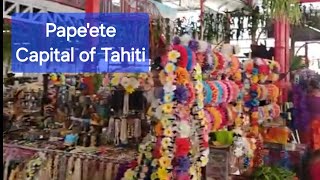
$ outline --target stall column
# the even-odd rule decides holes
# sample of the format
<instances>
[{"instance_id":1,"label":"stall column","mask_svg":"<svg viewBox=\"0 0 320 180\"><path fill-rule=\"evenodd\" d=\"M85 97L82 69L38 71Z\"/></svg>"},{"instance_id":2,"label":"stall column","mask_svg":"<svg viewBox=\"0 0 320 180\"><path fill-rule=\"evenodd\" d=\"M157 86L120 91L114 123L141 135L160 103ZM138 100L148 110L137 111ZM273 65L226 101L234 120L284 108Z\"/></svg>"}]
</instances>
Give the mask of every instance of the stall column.
<instances>
[{"instance_id":1,"label":"stall column","mask_svg":"<svg viewBox=\"0 0 320 180\"><path fill-rule=\"evenodd\" d=\"M275 47L275 60L279 62L280 66L280 73L284 73L288 72L289 68L289 47L290 29L290 25L287 20L283 18L284 19L279 19L275 21L274 27ZM285 102L287 101L288 95L288 90L286 89L281 89L280 103ZM286 84L289 80L289 76L287 76L287 77L283 79L281 83Z\"/></svg>"},{"instance_id":2,"label":"stall column","mask_svg":"<svg viewBox=\"0 0 320 180\"><path fill-rule=\"evenodd\" d=\"M99 13L100 11L100 0L86 0L85 7L85 12L88 13Z\"/></svg>"}]
</instances>

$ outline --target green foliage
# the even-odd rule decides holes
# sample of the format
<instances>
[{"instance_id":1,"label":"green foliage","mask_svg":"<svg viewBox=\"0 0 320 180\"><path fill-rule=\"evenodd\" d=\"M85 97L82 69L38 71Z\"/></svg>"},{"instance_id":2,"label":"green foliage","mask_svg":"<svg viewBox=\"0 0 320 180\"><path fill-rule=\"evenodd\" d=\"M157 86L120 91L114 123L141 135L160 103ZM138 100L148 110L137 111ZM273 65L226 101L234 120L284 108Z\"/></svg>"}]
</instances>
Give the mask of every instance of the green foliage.
<instances>
[{"instance_id":1,"label":"green foliage","mask_svg":"<svg viewBox=\"0 0 320 180\"><path fill-rule=\"evenodd\" d=\"M262 166L260 167L254 171L253 176L253 180L292 180L295 178L296 174L291 171L284 168L272 166Z\"/></svg>"},{"instance_id":2,"label":"green foliage","mask_svg":"<svg viewBox=\"0 0 320 180\"><path fill-rule=\"evenodd\" d=\"M10 64L11 60L11 33L3 33L3 64Z\"/></svg>"},{"instance_id":3,"label":"green foliage","mask_svg":"<svg viewBox=\"0 0 320 180\"><path fill-rule=\"evenodd\" d=\"M291 62L290 69L290 71L295 71L306 67L306 64L304 63L302 58L297 56L294 56Z\"/></svg>"},{"instance_id":4,"label":"green foliage","mask_svg":"<svg viewBox=\"0 0 320 180\"><path fill-rule=\"evenodd\" d=\"M278 19L285 18L292 24L299 24L301 19L302 14L301 12L299 0L263 0L263 5L267 10L267 12L271 19Z\"/></svg>"},{"instance_id":5,"label":"green foliage","mask_svg":"<svg viewBox=\"0 0 320 180\"><path fill-rule=\"evenodd\" d=\"M95 92L98 91L101 86L103 82L103 76L104 78L103 74L95 74L93 78L94 80L94 84Z\"/></svg>"}]
</instances>

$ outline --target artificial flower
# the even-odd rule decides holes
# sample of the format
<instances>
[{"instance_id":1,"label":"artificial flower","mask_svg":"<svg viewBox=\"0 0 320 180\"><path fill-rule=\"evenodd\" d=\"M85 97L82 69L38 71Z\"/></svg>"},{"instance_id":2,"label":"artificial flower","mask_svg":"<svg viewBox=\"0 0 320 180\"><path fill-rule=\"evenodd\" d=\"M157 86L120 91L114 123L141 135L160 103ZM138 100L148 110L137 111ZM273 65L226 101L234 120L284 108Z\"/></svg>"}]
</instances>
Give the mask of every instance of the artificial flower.
<instances>
[{"instance_id":1,"label":"artificial flower","mask_svg":"<svg viewBox=\"0 0 320 180\"><path fill-rule=\"evenodd\" d=\"M170 122L171 121L167 119L169 118L163 117L161 120L162 127L165 128L169 127L173 124Z\"/></svg>"},{"instance_id":2,"label":"artificial flower","mask_svg":"<svg viewBox=\"0 0 320 180\"><path fill-rule=\"evenodd\" d=\"M165 78L165 79L167 83L172 82L176 81L175 80L175 75L172 73L168 74L167 74Z\"/></svg>"},{"instance_id":3,"label":"artificial flower","mask_svg":"<svg viewBox=\"0 0 320 180\"><path fill-rule=\"evenodd\" d=\"M172 155L172 154L168 149L162 148L161 150L160 148L160 153L162 156L166 156L171 157Z\"/></svg>"},{"instance_id":4,"label":"artificial flower","mask_svg":"<svg viewBox=\"0 0 320 180\"><path fill-rule=\"evenodd\" d=\"M258 83L259 79L259 76L257 75L253 75L251 80L252 80L253 85L254 84Z\"/></svg>"},{"instance_id":5,"label":"artificial flower","mask_svg":"<svg viewBox=\"0 0 320 180\"><path fill-rule=\"evenodd\" d=\"M204 100L204 96L203 93L199 93L198 95L198 99L199 101L203 101Z\"/></svg>"},{"instance_id":6,"label":"artificial flower","mask_svg":"<svg viewBox=\"0 0 320 180\"><path fill-rule=\"evenodd\" d=\"M198 93L202 91L203 91L203 84L199 82L197 84L196 82L195 89L196 89Z\"/></svg>"},{"instance_id":7,"label":"artificial flower","mask_svg":"<svg viewBox=\"0 0 320 180\"><path fill-rule=\"evenodd\" d=\"M166 94L167 93L174 92L176 90L176 86L170 83L166 83L163 88Z\"/></svg>"},{"instance_id":8,"label":"artificial flower","mask_svg":"<svg viewBox=\"0 0 320 180\"><path fill-rule=\"evenodd\" d=\"M210 159L206 156L201 156L200 159L202 168L203 166L204 168L207 164L209 160Z\"/></svg>"},{"instance_id":9,"label":"artificial flower","mask_svg":"<svg viewBox=\"0 0 320 180\"><path fill-rule=\"evenodd\" d=\"M201 68L200 64L197 63L195 67L195 70L197 74L201 74Z\"/></svg>"},{"instance_id":10,"label":"artificial flower","mask_svg":"<svg viewBox=\"0 0 320 180\"><path fill-rule=\"evenodd\" d=\"M157 180L158 179L158 175L155 171L154 173L152 173L150 178L152 179L150 180Z\"/></svg>"},{"instance_id":11,"label":"artificial flower","mask_svg":"<svg viewBox=\"0 0 320 180\"><path fill-rule=\"evenodd\" d=\"M172 113L173 109L173 103L166 103L162 105L162 109L164 113L168 114Z\"/></svg>"},{"instance_id":12,"label":"artificial flower","mask_svg":"<svg viewBox=\"0 0 320 180\"><path fill-rule=\"evenodd\" d=\"M158 106L156 109L155 114L154 112L154 117L158 119L161 119L163 112L162 108L164 108L162 106Z\"/></svg>"},{"instance_id":13,"label":"artificial flower","mask_svg":"<svg viewBox=\"0 0 320 180\"><path fill-rule=\"evenodd\" d=\"M110 82L112 86L118 86L120 82L121 78L116 76L114 76L111 80L111 82Z\"/></svg>"},{"instance_id":14,"label":"artificial flower","mask_svg":"<svg viewBox=\"0 0 320 180\"><path fill-rule=\"evenodd\" d=\"M136 174L137 173L130 169L126 171L124 175L124 179L127 180L133 180L135 178Z\"/></svg>"},{"instance_id":15,"label":"artificial flower","mask_svg":"<svg viewBox=\"0 0 320 180\"><path fill-rule=\"evenodd\" d=\"M145 158L150 160L151 158L152 160L152 153L150 152L145 152Z\"/></svg>"},{"instance_id":16,"label":"artificial flower","mask_svg":"<svg viewBox=\"0 0 320 180\"><path fill-rule=\"evenodd\" d=\"M132 77L130 78L129 79L129 84L133 86L134 89L135 87L135 89L139 87L139 82L136 78Z\"/></svg>"},{"instance_id":17,"label":"artificial flower","mask_svg":"<svg viewBox=\"0 0 320 180\"><path fill-rule=\"evenodd\" d=\"M163 101L166 103L172 102L173 98L173 93L166 93L163 98Z\"/></svg>"},{"instance_id":18,"label":"artificial flower","mask_svg":"<svg viewBox=\"0 0 320 180\"><path fill-rule=\"evenodd\" d=\"M179 132L181 138L186 138L190 136L191 132L191 128L188 122L184 121L181 121L178 126Z\"/></svg>"},{"instance_id":19,"label":"artificial flower","mask_svg":"<svg viewBox=\"0 0 320 180\"><path fill-rule=\"evenodd\" d=\"M171 165L171 159L168 157L164 156L159 159L159 163L160 167L168 169L166 168L169 168Z\"/></svg>"},{"instance_id":20,"label":"artificial flower","mask_svg":"<svg viewBox=\"0 0 320 180\"><path fill-rule=\"evenodd\" d=\"M178 167L176 169L181 172L178 173L187 172L188 172L188 171L190 167L190 163L191 165L190 159L186 156L182 157L178 157L177 160Z\"/></svg>"},{"instance_id":21,"label":"artificial flower","mask_svg":"<svg viewBox=\"0 0 320 180\"><path fill-rule=\"evenodd\" d=\"M132 94L135 90L135 88L130 84L125 87L124 88L127 93Z\"/></svg>"},{"instance_id":22,"label":"artificial flower","mask_svg":"<svg viewBox=\"0 0 320 180\"><path fill-rule=\"evenodd\" d=\"M155 131L156 135L155 133L156 136L161 136L163 132L162 127L163 129L163 126L161 122L158 122L155 127L155 129L154 127Z\"/></svg>"},{"instance_id":23,"label":"artificial flower","mask_svg":"<svg viewBox=\"0 0 320 180\"><path fill-rule=\"evenodd\" d=\"M187 102L188 98L188 93L187 88L186 88L183 86L179 86L181 85L177 86L175 92L174 90L175 94L175 97L178 102L179 103L183 104Z\"/></svg>"},{"instance_id":24,"label":"artificial flower","mask_svg":"<svg viewBox=\"0 0 320 180\"><path fill-rule=\"evenodd\" d=\"M189 170L189 174L194 176L198 173L196 173L196 168L193 166L191 166Z\"/></svg>"},{"instance_id":25,"label":"artificial flower","mask_svg":"<svg viewBox=\"0 0 320 180\"><path fill-rule=\"evenodd\" d=\"M158 159L153 159L151 165L152 167L156 167L158 164Z\"/></svg>"},{"instance_id":26,"label":"artificial flower","mask_svg":"<svg viewBox=\"0 0 320 180\"><path fill-rule=\"evenodd\" d=\"M170 178L168 173L166 169L162 167L160 167L159 169L158 167L157 174L159 179L162 180L169 180Z\"/></svg>"},{"instance_id":27,"label":"artificial flower","mask_svg":"<svg viewBox=\"0 0 320 180\"><path fill-rule=\"evenodd\" d=\"M172 141L171 138L167 137L166 137L162 139L161 144L163 148L167 149L169 145L170 147L172 145Z\"/></svg>"},{"instance_id":28,"label":"artificial flower","mask_svg":"<svg viewBox=\"0 0 320 180\"><path fill-rule=\"evenodd\" d=\"M202 74L196 74L192 77L197 81L202 81Z\"/></svg>"},{"instance_id":29,"label":"artificial flower","mask_svg":"<svg viewBox=\"0 0 320 180\"><path fill-rule=\"evenodd\" d=\"M120 82L121 86L125 88L129 85L130 81L128 77L123 77Z\"/></svg>"},{"instance_id":30,"label":"artificial flower","mask_svg":"<svg viewBox=\"0 0 320 180\"><path fill-rule=\"evenodd\" d=\"M146 146L146 150L147 152L151 152L153 148L152 145L148 144L150 145Z\"/></svg>"},{"instance_id":31,"label":"artificial flower","mask_svg":"<svg viewBox=\"0 0 320 180\"><path fill-rule=\"evenodd\" d=\"M191 146L191 144L189 138L176 138L176 142L175 143L176 147L175 156L181 157L182 156L187 156L190 150Z\"/></svg>"},{"instance_id":32,"label":"artificial flower","mask_svg":"<svg viewBox=\"0 0 320 180\"><path fill-rule=\"evenodd\" d=\"M165 128L163 132L164 136L171 137L173 137L174 133L172 129L173 128L168 127L166 128Z\"/></svg>"},{"instance_id":33,"label":"artificial flower","mask_svg":"<svg viewBox=\"0 0 320 180\"><path fill-rule=\"evenodd\" d=\"M204 111L203 110L199 110L201 111L198 111L197 115L199 119L203 119L205 114L204 115Z\"/></svg>"},{"instance_id":34,"label":"artificial flower","mask_svg":"<svg viewBox=\"0 0 320 180\"><path fill-rule=\"evenodd\" d=\"M201 109L205 106L204 105L203 101L198 101L197 106L200 110Z\"/></svg>"},{"instance_id":35,"label":"artificial flower","mask_svg":"<svg viewBox=\"0 0 320 180\"><path fill-rule=\"evenodd\" d=\"M176 72L176 78L177 82L179 85L183 85L187 83L188 82L189 82L190 77L188 72L185 68L179 67L177 67L175 74Z\"/></svg>"},{"instance_id":36,"label":"artificial flower","mask_svg":"<svg viewBox=\"0 0 320 180\"><path fill-rule=\"evenodd\" d=\"M240 71L238 71L234 73L233 77L234 81L238 82L241 81L242 77L242 75Z\"/></svg>"},{"instance_id":37,"label":"artificial flower","mask_svg":"<svg viewBox=\"0 0 320 180\"><path fill-rule=\"evenodd\" d=\"M168 59L173 62L176 62L179 57L180 57L180 53L178 51L174 50L173 50L169 52L168 55Z\"/></svg>"},{"instance_id":38,"label":"artificial flower","mask_svg":"<svg viewBox=\"0 0 320 180\"><path fill-rule=\"evenodd\" d=\"M176 67L173 63L167 63L167 64L164 69L166 73L173 73L175 71Z\"/></svg>"}]
</instances>

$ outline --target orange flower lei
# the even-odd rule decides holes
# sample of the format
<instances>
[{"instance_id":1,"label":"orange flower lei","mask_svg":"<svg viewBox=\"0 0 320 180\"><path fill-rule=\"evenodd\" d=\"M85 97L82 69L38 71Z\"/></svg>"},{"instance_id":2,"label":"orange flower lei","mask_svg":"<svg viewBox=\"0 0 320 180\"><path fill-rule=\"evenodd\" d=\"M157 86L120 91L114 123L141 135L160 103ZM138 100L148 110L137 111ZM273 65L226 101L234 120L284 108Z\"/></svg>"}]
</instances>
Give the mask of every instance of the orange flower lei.
<instances>
[{"instance_id":1,"label":"orange flower lei","mask_svg":"<svg viewBox=\"0 0 320 180\"><path fill-rule=\"evenodd\" d=\"M178 85L184 85L190 81L190 76L188 72L185 68L179 67L178 66L175 73L176 75L176 81Z\"/></svg>"},{"instance_id":2,"label":"orange flower lei","mask_svg":"<svg viewBox=\"0 0 320 180\"><path fill-rule=\"evenodd\" d=\"M216 131L219 130L220 126L221 128L222 120L222 116L220 112L220 111L213 107L206 107L207 111L212 115L213 119L214 123L213 121L212 131Z\"/></svg>"},{"instance_id":3,"label":"orange flower lei","mask_svg":"<svg viewBox=\"0 0 320 180\"><path fill-rule=\"evenodd\" d=\"M268 99L272 101L272 102L276 102L280 93L279 89L276 85L272 84L270 84L266 85L266 86L268 93Z\"/></svg>"},{"instance_id":4,"label":"orange flower lei","mask_svg":"<svg viewBox=\"0 0 320 180\"><path fill-rule=\"evenodd\" d=\"M230 74L234 74L238 71L240 67L240 63L238 58L236 56L232 55L231 57L231 61Z\"/></svg>"}]
</instances>

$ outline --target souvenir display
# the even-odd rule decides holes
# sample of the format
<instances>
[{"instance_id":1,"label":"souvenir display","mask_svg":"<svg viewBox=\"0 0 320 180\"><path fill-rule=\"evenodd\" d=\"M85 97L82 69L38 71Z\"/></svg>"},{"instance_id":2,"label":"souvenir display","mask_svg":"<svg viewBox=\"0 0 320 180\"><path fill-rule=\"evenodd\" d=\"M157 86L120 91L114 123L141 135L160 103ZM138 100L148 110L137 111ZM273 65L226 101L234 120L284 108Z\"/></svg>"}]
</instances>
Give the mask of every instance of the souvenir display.
<instances>
[{"instance_id":1,"label":"souvenir display","mask_svg":"<svg viewBox=\"0 0 320 180\"><path fill-rule=\"evenodd\" d=\"M69 179L75 179L79 180L84 179L97 179L120 180L127 169L131 167L131 160L135 155L135 151L129 151L124 149L114 148L105 148L101 149L95 148L91 149L77 148L67 152L65 151L46 149L35 148L18 145L10 145L4 144L4 162L5 166L4 171L4 179L62 179L60 180Z\"/></svg>"},{"instance_id":2,"label":"souvenir display","mask_svg":"<svg viewBox=\"0 0 320 180\"><path fill-rule=\"evenodd\" d=\"M165 180L169 179L198 180L203 178L226 179L232 174L246 174L269 164L271 153L265 153L271 144L276 144L282 147L290 146L291 137L299 142L299 135L290 127L286 127L284 112L291 108L283 108L278 102L281 91L278 85L280 67L276 61L259 58L250 59L241 63L234 53L236 47L225 43L220 50L215 48L210 43L195 40L185 35L173 39L171 47L164 53L150 73L83 74L79 75L61 74L51 73L41 90L17 89L15 94L11 93L5 108L4 161L4 179L109 179L136 180L140 179ZM306 114L306 108L298 106L307 99L310 88L306 89L301 87L294 89L300 92L293 102L300 111ZM307 128L312 129L312 147L317 148L317 122L307 119L312 124ZM308 98L309 102L316 104L315 100ZM288 160L280 166L288 166ZM296 119L288 116L287 119ZM315 91L311 91L315 97Z\"/></svg>"}]
</instances>

